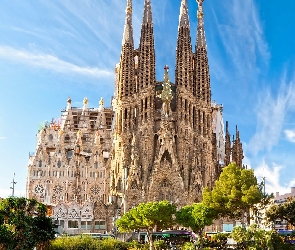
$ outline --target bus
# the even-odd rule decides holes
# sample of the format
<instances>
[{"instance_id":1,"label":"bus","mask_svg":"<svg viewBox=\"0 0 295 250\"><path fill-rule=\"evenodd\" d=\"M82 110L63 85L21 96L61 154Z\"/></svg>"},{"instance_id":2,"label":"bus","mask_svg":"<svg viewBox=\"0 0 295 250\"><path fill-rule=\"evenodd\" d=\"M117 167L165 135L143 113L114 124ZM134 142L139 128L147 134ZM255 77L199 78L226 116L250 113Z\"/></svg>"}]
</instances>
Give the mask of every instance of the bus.
<instances>
[{"instance_id":1,"label":"bus","mask_svg":"<svg viewBox=\"0 0 295 250\"><path fill-rule=\"evenodd\" d=\"M153 232L152 234L153 240L162 240L166 242L167 243L175 245L181 245L185 243L186 242L192 241L196 239L196 235L192 232L187 230L164 230L160 232ZM138 235L138 240L140 243L144 243L148 242L147 233L148 232L140 232Z\"/></svg>"},{"instance_id":2,"label":"bus","mask_svg":"<svg viewBox=\"0 0 295 250\"><path fill-rule=\"evenodd\" d=\"M295 244L295 231L293 230L279 230L277 231L279 235L283 238L284 242L287 242L291 244Z\"/></svg>"}]
</instances>

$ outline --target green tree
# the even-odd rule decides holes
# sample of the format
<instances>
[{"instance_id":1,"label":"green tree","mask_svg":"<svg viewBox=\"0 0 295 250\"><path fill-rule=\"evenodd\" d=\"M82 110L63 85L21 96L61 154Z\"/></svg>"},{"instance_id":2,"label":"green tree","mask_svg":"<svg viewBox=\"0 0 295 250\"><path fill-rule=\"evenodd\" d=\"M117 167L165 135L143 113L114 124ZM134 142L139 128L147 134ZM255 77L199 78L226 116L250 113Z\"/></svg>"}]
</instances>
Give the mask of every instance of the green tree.
<instances>
[{"instance_id":1,"label":"green tree","mask_svg":"<svg viewBox=\"0 0 295 250\"><path fill-rule=\"evenodd\" d=\"M17 198L11 197L1 201L0 206L0 245L1 249L8 249L6 250L15 249L30 250L37 246L41 248L46 246L52 238L54 240L54 232L51 218L46 217L46 213L47 209L45 205L36 201L35 199Z\"/></svg>"},{"instance_id":2,"label":"green tree","mask_svg":"<svg viewBox=\"0 0 295 250\"><path fill-rule=\"evenodd\" d=\"M231 236L237 243L237 249L247 249L266 250L264 249L274 250L279 249L283 250L294 249L291 244L285 243L284 244L283 240L275 230L271 231L267 231L258 227L255 223L248 228L247 229L243 227L235 227L232 232Z\"/></svg>"},{"instance_id":3,"label":"green tree","mask_svg":"<svg viewBox=\"0 0 295 250\"><path fill-rule=\"evenodd\" d=\"M190 227L194 232L198 234L200 241L200 249L203 249L203 234L205 226L213 225L213 221L216 217L216 212L213 208L208 207L201 203L193 203L195 204L185 206L180 209L180 210L176 212L176 222L186 227Z\"/></svg>"},{"instance_id":4,"label":"green tree","mask_svg":"<svg viewBox=\"0 0 295 250\"><path fill-rule=\"evenodd\" d=\"M250 208L255 209L254 205L260 202L264 197L262 190L262 186L257 183L257 179L254 175L254 170L243 169L239 167L234 163L230 163L227 167L223 168L219 178L215 183L214 187L211 192L208 188L204 188L203 197L203 203L207 206L214 208L216 210L220 217L242 218L246 215L249 221L249 212Z\"/></svg>"},{"instance_id":5,"label":"green tree","mask_svg":"<svg viewBox=\"0 0 295 250\"><path fill-rule=\"evenodd\" d=\"M283 220L285 220L293 226L295 226L295 200L293 199L289 199L288 201L282 204L276 204L272 206L267 210L266 215L269 221L274 222L278 219Z\"/></svg>"},{"instance_id":6,"label":"green tree","mask_svg":"<svg viewBox=\"0 0 295 250\"><path fill-rule=\"evenodd\" d=\"M152 234L153 231L156 230L166 229L170 227L175 223L173 217L176 212L176 206L172 204L165 200L164 201L156 202L140 203L137 207L133 208L122 216L121 218L116 221L116 225L121 232L130 232L134 230L146 230L149 242L150 249L154 249Z\"/></svg>"}]
</instances>

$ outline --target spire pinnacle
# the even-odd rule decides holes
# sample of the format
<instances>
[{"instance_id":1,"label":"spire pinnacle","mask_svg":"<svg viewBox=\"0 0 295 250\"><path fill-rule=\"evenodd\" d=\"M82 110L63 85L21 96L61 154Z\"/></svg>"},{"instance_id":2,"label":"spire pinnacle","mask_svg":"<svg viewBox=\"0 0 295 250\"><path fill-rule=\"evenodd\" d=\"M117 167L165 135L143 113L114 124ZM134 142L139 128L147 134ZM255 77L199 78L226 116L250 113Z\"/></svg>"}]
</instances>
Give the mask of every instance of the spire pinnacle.
<instances>
[{"instance_id":1,"label":"spire pinnacle","mask_svg":"<svg viewBox=\"0 0 295 250\"><path fill-rule=\"evenodd\" d=\"M198 18L203 18L204 15L203 10L202 3L203 5L204 0L196 0L198 3Z\"/></svg>"},{"instance_id":2,"label":"spire pinnacle","mask_svg":"<svg viewBox=\"0 0 295 250\"><path fill-rule=\"evenodd\" d=\"M189 27L189 20L188 11L187 0L182 0L180 10L179 23L179 27L181 27L185 26Z\"/></svg>"},{"instance_id":3,"label":"spire pinnacle","mask_svg":"<svg viewBox=\"0 0 295 250\"><path fill-rule=\"evenodd\" d=\"M169 83L170 85L170 80L168 72L169 71L169 67L170 66L166 65L164 67L164 81L163 81L165 85L165 83Z\"/></svg>"},{"instance_id":4,"label":"spire pinnacle","mask_svg":"<svg viewBox=\"0 0 295 250\"><path fill-rule=\"evenodd\" d=\"M197 40L197 47L206 47L206 43L204 27L204 20L203 5L203 1L205 0L196 0L198 3L198 10L197 14L198 20Z\"/></svg>"},{"instance_id":5,"label":"spire pinnacle","mask_svg":"<svg viewBox=\"0 0 295 250\"><path fill-rule=\"evenodd\" d=\"M133 44L133 36L132 19L132 0L127 0L126 14L125 23L124 32L123 36L122 45L126 44L124 43L129 43Z\"/></svg>"},{"instance_id":6,"label":"spire pinnacle","mask_svg":"<svg viewBox=\"0 0 295 250\"><path fill-rule=\"evenodd\" d=\"M152 17L151 2L150 0L145 0L144 7L143 23L143 24L152 23Z\"/></svg>"}]
</instances>

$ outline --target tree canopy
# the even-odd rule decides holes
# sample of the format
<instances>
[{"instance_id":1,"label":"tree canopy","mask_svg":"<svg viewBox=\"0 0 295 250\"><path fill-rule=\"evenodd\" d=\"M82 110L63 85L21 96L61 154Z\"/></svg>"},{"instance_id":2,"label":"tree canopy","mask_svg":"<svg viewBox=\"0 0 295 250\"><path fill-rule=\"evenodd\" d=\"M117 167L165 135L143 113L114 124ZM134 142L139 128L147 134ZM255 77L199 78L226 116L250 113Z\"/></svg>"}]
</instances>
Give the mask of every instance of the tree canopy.
<instances>
[{"instance_id":1,"label":"tree canopy","mask_svg":"<svg viewBox=\"0 0 295 250\"><path fill-rule=\"evenodd\" d=\"M35 199L18 198L10 197L1 201L0 206L0 248L8 250L13 249L31 250L37 245L41 246L46 244L52 239L54 239L54 232L51 218L46 217L46 213L47 209L45 205L36 201Z\"/></svg>"},{"instance_id":2,"label":"tree canopy","mask_svg":"<svg viewBox=\"0 0 295 250\"><path fill-rule=\"evenodd\" d=\"M213 221L216 217L216 213L214 209L206 206L204 204L200 203L193 203L195 204L185 206L180 209L180 210L176 212L176 222L186 227L190 227L192 230L198 234L201 240L201 250L203 246L202 237L202 236L205 226L213 225Z\"/></svg>"},{"instance_id":3,"label":"tree canopy","mask_svg":"<svg viewBox=\"0 0 295 250\"><path fill-rule=\"evenodd\" d=\"M282 249L282 250L286 249L294 249L290 243L284 242L282 237L278 233L276 230L267 230L260 228L257 224L253 224L247 228L241 227L235 227L231 234L232 239L237 242L237 249L250 249L263 250L267 249L271 250Z\"/></svg>"},{"instance_id":4,"label":"tree canopy","mask_svg":"<svg viewBox=\"0 0 295 250\"><path fill-rule=\"evenodd\" d=\"M120 232L129 232L135 230L146 230L149 240L150 244L150 248L153 249L153 243L151 235L153 230L157 230L166 229L172 226L174 223L173 215L176 213L176 206L170 203L166 200L162 200L164 201L156 202L140 203L138 206L133 208L122 216L121 218L116 221L116 225Z\"/></svg>"},{"instance_id":5,"label":"tree canopy","mask_svg":"<svg viewBox=\"0 0 295 250\"><path fill-rule=\"evenodd\" d=\"M251 169L243 169L239 167L234 163L230 163L227 167L224 167L220 175L219 179L215 183L215 185L211 192L208 188L204 188L203 197L203 203L207 206L214 208L220 216L235 218L243 216L246 211L248 213L249 209L254 207L254 205L260 202L264 196L262 191L262 187L257 183L257 179L254 175L254 171Z\"/></svg>"},{"instance_id":6,"label":"tree canopy","mask_svg":"<svg viewBox=\"0 0 295 250\"><path fill-rule=\"evenodd\" d=\"M273 222L278 219L282 220L286 220L288 222L293 226L295 226L295 200L293 199L291 199L282 204L276 204L272 206L267 210L266 215L269 221Z\"/></svg>"},{"instance_id":7,"label":"tree canopy","mask_svg":"<svg viewBox=\"0 0 295 250\"><path fill-rule=\"evenodd\" d=\"M190 227L194 232L198 232L202 231L205 227L213 224L213 220L215 219L216 215L216 214L215 210L209 207L208 207L201 203L193 203L195 204L185 206L180 209L180 210L176 212L176 221L177 223L182 225L185 227Z\"/></svg>"}]
</instances>

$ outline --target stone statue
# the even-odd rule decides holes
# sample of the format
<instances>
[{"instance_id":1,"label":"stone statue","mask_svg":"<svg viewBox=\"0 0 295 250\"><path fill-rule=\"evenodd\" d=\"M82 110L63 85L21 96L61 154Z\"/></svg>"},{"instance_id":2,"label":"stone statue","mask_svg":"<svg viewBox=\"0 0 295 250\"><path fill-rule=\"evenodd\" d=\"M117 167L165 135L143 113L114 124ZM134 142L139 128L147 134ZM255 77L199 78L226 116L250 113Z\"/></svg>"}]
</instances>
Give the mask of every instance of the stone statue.
<instances>
[{"instance_id":1,"label":"stone statue","mask_svg":"<svg viewBox=\"0 0 295 250\"><path fill-rule=\"evenodd\" d=\"M104 100L101 96L100 102L99 100L99 105L102 106L104 106Z\"/></svg>"},{"instance_id":2,"label":"stone statue","mask_svg":"<svg viewBox=\"0 0 295 250\"><path fill-rule=\"evenodd\" d=\"M100 145L100 133L101 132L97 131L96 130L95 137L94 141L95 145Z\"/></svg>"},{"instance_id":3,"label":"stone statue","mask_svg":"<svg viewBox=\"0 0 295 250\"><path fill-rule=\"evenodd\" d=\"M163 68L165 69L164 78L163 85L162 83L163 89L161 95L162 103L163 101L162 108L162 114L166 116L166 118L169 114L170 108L170 104L173 97L170 81L169 77L168 72L169 67L167 65Z\"/></svg>"},{"instance_id":4,"label":"stone statue","mask_svg":"<svg viewBox=\"0 0 295 250\"><path fill-rule=\"evenodd\" d=\"M88 98L86 97L84 97L83 102L84 105L87 105L88 103Z\"/></svg>"}]
</instances>

